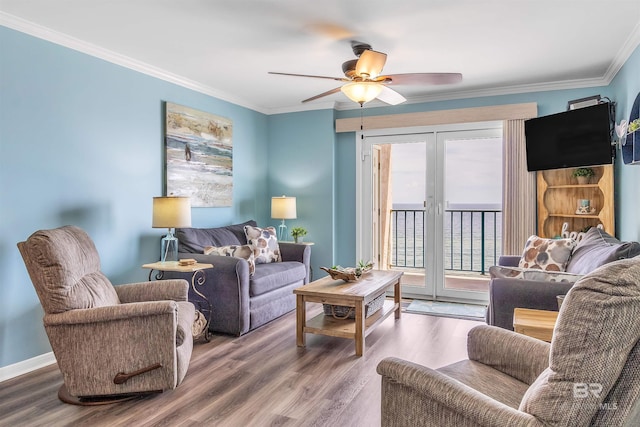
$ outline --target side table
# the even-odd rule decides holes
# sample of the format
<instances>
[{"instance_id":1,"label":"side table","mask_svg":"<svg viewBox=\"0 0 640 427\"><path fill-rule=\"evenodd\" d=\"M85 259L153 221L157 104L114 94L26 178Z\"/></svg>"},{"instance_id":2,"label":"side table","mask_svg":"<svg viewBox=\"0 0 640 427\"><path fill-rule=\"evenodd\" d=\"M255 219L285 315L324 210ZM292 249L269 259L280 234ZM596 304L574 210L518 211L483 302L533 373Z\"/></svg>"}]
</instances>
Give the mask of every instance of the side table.
<instances>
[{"instance_id":1,"label":"side table","mask_svg":"<svg viewBox=\"0 0 640 427\"><path fill-rule=\"evenodd\" d=\"M551 342L553 332L558 315L558 312L554 311L520 308L514 308L514 319L513 324L515 332L519 333L548 342Z\"/></svg>"},{"instance_id":2,"label":"side table","mask_svg":"<svg viewBox=\"0 0 640 427\"><path fill-rule=\"evenodd\" d=\"M191 287L195 293L205 301L208 306L203 308L198 301L199 311L207 311L209 316L204 316L207 320L204 333L204 337L207 343L210 339L210 333L209 328L212 312L212 305L208 298L197 289L196 285L203 286L206 280L206 276L203 270L213 268L213 264L198 263L187 265L180 265L178 261L168 261L164 262L157 262L142 265L142 268L149 269L149 281L151 281L153 276L153 270L157 271L155 276L156 280L161 280L166 272L170 272L191 273Z\"/></svg>"}]
</instances>

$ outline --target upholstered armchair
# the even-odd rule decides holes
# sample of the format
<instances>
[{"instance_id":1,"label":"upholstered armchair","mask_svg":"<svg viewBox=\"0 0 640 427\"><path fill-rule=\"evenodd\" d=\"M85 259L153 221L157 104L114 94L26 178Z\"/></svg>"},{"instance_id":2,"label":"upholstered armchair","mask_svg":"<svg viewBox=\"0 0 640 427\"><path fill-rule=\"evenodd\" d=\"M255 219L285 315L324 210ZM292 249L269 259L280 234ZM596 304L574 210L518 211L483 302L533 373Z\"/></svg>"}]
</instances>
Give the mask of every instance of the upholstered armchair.
<instances>
[{"instance_id":1,"label":"upholstered armchair","mask_svg":"<svg viewBox=\"0 0 640 427\"><path fill-rule=\"evenodd\" d=\"M569 291L561 308L550 344L497 327L484 325L471 329L468 338L468 359L434 370L396 358L383 359L377 368L382 377L382 426L629 426L640 426L640 256L608 264L583 277Z\"/></svg>"},{"instance_id":2,"label":"upholstered armchair","mask_svg":"<svg viewBox=\"0 0 640 427\"><path fill-rule=\"evenodd\" d=\"M176 388L185 377L193 348L192 327L195 313L194 305L187 301L188 283L182 279L113 286L100 269L100 261L95 245L87 234L77 227L66 226L57 229L37 231L18 246L44 311L43 323L64 381L58 395L64 402L79 404L95 404L108 397L124 397L146 392L156 392Z\"/></svg>"}]
</instances>

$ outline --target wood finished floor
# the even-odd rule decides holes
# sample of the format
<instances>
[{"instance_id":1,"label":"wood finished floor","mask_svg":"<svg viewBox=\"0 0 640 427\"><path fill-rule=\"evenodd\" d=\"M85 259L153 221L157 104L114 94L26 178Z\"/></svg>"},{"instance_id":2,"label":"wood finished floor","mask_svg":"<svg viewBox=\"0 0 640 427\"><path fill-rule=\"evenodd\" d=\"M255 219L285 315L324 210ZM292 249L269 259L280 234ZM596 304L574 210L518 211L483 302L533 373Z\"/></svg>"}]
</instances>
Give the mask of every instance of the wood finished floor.
<instances>
[{"instance_id":1,"label":"wood finished floor","mask_svg":"<svg viewBox=\"0 0 640 427\"><path fill-rule=\"evenodd\" d=\"M398 322L391 316L367 337L364 357L355 357L353 340L313 335L307 335L307 348L296 348L295 311L284 316L242 337L214 336L209 343L196 343L186 378L177 389L123 403L97 407L79 407L62 403L57 398L57 391L63 380L55 364L0 384L0 426L264 426L380 426L380 379L375 366L385 357L394 356L435 368L466 358L466 337L469 330L481 322L405 313ZM320 306L311 304L308 316L317 314Z\"/></svg>"}]
</instances>

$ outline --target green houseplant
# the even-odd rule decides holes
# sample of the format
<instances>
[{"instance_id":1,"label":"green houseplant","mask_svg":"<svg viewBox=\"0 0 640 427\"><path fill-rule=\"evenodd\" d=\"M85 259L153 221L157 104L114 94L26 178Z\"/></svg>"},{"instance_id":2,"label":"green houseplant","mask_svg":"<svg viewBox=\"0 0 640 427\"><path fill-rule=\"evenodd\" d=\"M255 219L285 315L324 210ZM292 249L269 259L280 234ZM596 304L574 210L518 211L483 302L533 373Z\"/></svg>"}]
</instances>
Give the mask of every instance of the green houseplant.
<instances>
[{"instance_id":1,"label":"green houseplant","mask_svg":"<svg viewBox=\"0 0 640 427\"><path fill-rule=\"evenodd\" d=\"M295 244L296 243L300 243L303 241L303 237L307 234L307 230L303 227L295 227L291 229L291 234L294 239Z\"/></svg>"},{"instance_id":2,"label":"green houseplant","mask_svg":"<svg viewBox=\"0 0 640 427\"><path fill-rule=\"evenodd\" d=\"M572 175L577 179L579 184L588 184L591 178L591 177L595 176L595 171L591 168L578 168L576 169L575 169Z\"/></svg>"}]
</instances>

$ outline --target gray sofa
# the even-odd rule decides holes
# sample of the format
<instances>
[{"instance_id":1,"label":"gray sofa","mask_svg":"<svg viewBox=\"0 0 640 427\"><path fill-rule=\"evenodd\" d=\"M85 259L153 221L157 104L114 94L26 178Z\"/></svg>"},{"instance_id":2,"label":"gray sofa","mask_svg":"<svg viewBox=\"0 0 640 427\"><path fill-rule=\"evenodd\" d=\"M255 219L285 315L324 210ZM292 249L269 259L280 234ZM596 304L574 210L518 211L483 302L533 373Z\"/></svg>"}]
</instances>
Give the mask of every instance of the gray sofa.
<instances>
[{"instance_id":1,"label":"gray sofa","mask_svg":"<svg viewBox=\"0 0 640 427\"><path fill-rule=\"evenodd\" d=\"M545 310L558 311L557 296L566 294L575 282L565 278L558 281L529 280L520 278L495 277L490 280L489 287L489 303L486 314L486 323L506 329L513 330L513 313L515 308L527 308ZM566 273L577 275L576 279L591 272L601 266L620 259L632 258L640 254L640 242L622 242L600 229L593 227L584 236L573 250L566 267ZM501 256L498 265L508 267L517 267L521 256Z\"/></svg>"},{"instance_id":2,"label":"gray sofa","mask_svg":"<svg viewBox=\"0 0 640 427\"><path fill-rule=\"evenodd\" d=\"M205 256L204 249L209 246L220 247L234 245L247 245L244 229L245 225L257 226L255 221L248 221L244 223L215 228L176 228L176 236L179 240L179 258L192 258L200 262L213 264L215 268L205 270L205 283L201 286L196 285L199 291L204 294L212 305L212 312L210 316L210 331L240 336L296 308L293 289L308 283L310 276L310 246L306 245L279 242L282 261L255 265L255 273L250 275L249 263L245 259L211 254ZM189 293L189 300L199 306L203 299L190 288ZM178 273L169 273L164 277L190 279L189 275ZM203 312L209 318L209 313Z\"/></svg>"}]
</instances>

